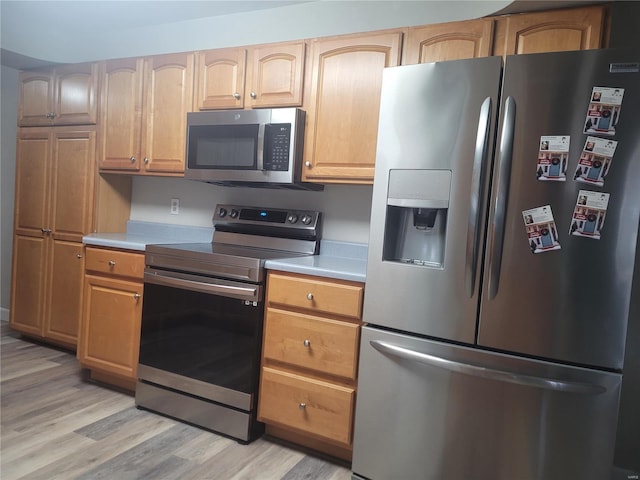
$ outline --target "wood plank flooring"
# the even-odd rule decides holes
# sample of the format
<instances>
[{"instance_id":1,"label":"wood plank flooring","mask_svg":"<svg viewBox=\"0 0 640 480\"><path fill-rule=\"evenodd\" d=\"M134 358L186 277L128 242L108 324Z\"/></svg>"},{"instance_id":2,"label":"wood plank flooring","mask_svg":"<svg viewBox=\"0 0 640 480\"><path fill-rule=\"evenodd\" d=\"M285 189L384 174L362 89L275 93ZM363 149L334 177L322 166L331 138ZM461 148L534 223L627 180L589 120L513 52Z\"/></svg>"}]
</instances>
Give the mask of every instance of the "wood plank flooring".
<instances>
[{"instance_id":1,"label":"wood plank flooring","mask_svg":"<svg viewBox=\"0 0 640 480\"><path fill-rule=\"evenodd\" d=\"M9 330L6 322L1 322L1 368L0 479L5 480L103 479L198 480L212 479L231 480L296 480L307 479L346 480L352 478L348 466L333 460L316 456L303 449L263 437L247 445L242 445L230 439L135 407L133 396L89 381L86 371L80 369L73 353L28 340Z\"/></svg>"}]
</instances>

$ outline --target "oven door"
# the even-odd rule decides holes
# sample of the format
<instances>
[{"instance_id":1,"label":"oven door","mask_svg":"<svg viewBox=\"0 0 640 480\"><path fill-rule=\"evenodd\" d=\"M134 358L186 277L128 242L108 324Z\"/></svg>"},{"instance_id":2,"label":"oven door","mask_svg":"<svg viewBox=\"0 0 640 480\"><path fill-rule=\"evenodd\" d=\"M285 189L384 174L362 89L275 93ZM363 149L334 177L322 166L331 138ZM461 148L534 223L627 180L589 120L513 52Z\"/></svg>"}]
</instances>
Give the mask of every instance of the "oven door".
<instances>
[{"instance_id":1,"label":"oven door","mask_svg":"<svg viewBox=\"0 0 640 480\"><path fill-rule=\"evenodd\" d=\"M231 281L189 274L157 270L147 267L144 278L144 293L138 374L139 380L183 392L247 411L253 410L256 399L258 381L264 307L264 294L262 285Z\"/></svg>"}]
</instances>

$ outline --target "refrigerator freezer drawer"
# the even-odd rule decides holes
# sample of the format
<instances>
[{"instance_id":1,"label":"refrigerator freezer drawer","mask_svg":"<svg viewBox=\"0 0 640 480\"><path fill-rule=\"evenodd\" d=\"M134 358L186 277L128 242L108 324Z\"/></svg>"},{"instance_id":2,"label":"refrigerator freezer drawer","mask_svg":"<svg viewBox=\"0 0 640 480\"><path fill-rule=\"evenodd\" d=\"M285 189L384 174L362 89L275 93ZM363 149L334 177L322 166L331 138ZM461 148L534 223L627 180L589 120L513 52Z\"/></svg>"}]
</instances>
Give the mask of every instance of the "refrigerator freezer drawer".
<instances>
[{"instance_id":1,"label":"refrigerator freezer drawer","mask_svg":"<svg viewBox=\"0 0 640 480\"><path fill-rule=\"evenodd\" d=\"M372 480L392 478L419 478L427 480L462 478L501 480L548 480L574 478L598 480L609 477L613 460L618 404L622 375L486 352L363 327L354 438L353 470L356 475Z\"/></svg>"}]
</instances>

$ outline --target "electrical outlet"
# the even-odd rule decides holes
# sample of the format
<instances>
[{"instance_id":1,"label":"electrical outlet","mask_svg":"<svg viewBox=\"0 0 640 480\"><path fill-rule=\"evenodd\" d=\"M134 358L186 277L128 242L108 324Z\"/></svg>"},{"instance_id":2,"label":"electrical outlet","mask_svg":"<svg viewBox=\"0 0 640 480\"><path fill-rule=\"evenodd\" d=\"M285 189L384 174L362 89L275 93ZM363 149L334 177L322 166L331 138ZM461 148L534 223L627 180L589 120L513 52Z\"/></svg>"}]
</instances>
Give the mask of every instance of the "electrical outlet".
<instances>
[{"instance_id":1,"label":"electrical outlet","mask_svg":"<svg viewBox=\"0 0 640 480\"><path fill-rule=\"evenodd\" d=\"M174 215L178 215L179 213L179 205L180 201L179 198L172 198L171 201L170 210L170 214Z\"/></svg>"}]
</instances>

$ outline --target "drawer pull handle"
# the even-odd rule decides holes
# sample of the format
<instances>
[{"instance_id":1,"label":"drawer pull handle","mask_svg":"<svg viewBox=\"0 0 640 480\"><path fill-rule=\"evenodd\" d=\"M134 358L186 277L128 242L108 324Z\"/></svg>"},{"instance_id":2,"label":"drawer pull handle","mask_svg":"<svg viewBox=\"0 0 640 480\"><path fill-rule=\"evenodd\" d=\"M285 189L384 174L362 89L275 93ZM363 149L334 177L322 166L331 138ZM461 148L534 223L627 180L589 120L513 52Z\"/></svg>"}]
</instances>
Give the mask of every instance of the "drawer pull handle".
<instances>
[{"instance_id":1,"label":"drawer pull handle","mask_svg":"<svg viewBox=\"0 0 640 480\"><path fill-rule=\"evenodd\" d=\"M302 402L299 405L299 409L302 410L304 410L306 407L306 403Z\"/></svg>"},{"instance_id":2,"label":"drawer pull handle","mask_svg":"<svg viewBox=\"0 0 640 480\"><path fill-rule=\"evenodd\" d=\"M113 260L109 260L108 264L110 267L114 267L116 264L117 263Z\"/></svg>"},{"instance_id":3,"label":"drawer pull handle","mask_svg":"<svg viewBox=\"0 0 640 480\"><path fill-rule=\"evenodd\" d=\"M311 344L310 340L306 339L305 339L303 343L305 347L309 348Z\"/></svg>"},{"instance_id":4,"label":"drawer pull handle","mask_svg":"<svg viewBox=\"0 0 640 480\"><path fill-rule=\"evenodd\" d=\"M315 298L314 297L312 293L308 293L306 297L309 301L311 301Z\"/></svg>"}]
</instances>

